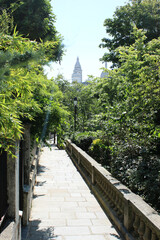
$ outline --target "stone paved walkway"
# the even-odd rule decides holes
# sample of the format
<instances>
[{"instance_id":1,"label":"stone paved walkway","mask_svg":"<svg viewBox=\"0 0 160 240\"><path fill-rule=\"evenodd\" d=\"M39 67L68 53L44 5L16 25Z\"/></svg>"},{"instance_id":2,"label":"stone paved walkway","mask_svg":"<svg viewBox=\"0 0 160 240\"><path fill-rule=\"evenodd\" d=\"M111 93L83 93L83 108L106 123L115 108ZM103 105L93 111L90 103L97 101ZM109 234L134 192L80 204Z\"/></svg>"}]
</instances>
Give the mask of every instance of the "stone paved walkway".
<instances>
[{"instance_id":1,"label":"stone paved walkway","mask_svg":"<svg viewBox=\"0 0 160 240\"><path fill-rule=\"evenodd\" d=\"M91 193L88 187L68 156L64 150L58 150L54 145L51 150L45 146L41 156L37 180L37 185L35 186L33 204L29 226L25 228L22 228L22 240L114 240L121 239L120 237L94 197Z\"/></svg>"}]
</instances>

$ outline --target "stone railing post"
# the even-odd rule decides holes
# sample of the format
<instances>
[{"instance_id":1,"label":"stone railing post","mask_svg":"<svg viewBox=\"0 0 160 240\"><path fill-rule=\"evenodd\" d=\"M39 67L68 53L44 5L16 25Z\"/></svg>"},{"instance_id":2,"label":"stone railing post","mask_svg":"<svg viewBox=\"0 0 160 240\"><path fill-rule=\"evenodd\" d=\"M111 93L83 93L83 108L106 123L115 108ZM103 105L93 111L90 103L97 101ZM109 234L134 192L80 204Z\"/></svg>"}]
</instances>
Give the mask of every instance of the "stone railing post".
<instances>
[{"instance_id":1,"label":"stone railing post","mask_svg":"<svg viewBox=\"0 0 160 240\"><path fill-rule=\"evenodd\" d=\"M95 168L92 164L92 179L91 180L93 186L95 183Z\"/></svg>"},{"instance_id":2,"label":"stone railing post","mask_svg":"<svg viewBox=\"0 0 160 240\"><path fill-rule=\"evenodd\" d=\"M78 153L78 165L80 165L81 161L81 157L79 151Z\"/></svg>"},{"instance_id":3,"label":"stone railing post","mask_svg":"<svg viewBox=\"0 0 160 240\"><path fill-rule=\"evenodd\" d=\"M19 142L16 142L15 144L15 148L11 150L13 155L13 156L10 154L8 154L7 159L7 184L8 202L8 210L7 212L9 217L13 219L14 219L16 227L15 226L14 239L16 240L18 239L19 231L19 190Z\"/></svg>"},{"instance_id":4,"label":"stone railing post","mask_svg":"<svg viewBox=\"0 0 160 240\"><path fill-rule=\"evenodd\" d=\"M71 156L73 156L73 149L72 145L70 145L71 147Z\"/></svg>"},{"instance_id":5,"label":"stone railing post","mask_svg":"<svg viewBox=\"0 0 160 240\"><path fill-rule=\"evenodd\" d=\"M30 196L30 190L31 190L29 185L24 185L23 190L23 224L24 226L28 225L29 217L30 209L28 208L30 208L29 204L30 202L30 198L29 200Z\"/></svg>"},{"instance_id":6,"label":"stone railing post","mask_svg":"<svg viewBox=\"0 0 160 240\"><path fill-rule=\"evenodd\" d=\"M126 200L124 204L124 225L128 232L130 231L133 225L133 218L132 213L130 207L130 203L129 205L130 201L128 200Z\"/></svg>"}]
</instances>

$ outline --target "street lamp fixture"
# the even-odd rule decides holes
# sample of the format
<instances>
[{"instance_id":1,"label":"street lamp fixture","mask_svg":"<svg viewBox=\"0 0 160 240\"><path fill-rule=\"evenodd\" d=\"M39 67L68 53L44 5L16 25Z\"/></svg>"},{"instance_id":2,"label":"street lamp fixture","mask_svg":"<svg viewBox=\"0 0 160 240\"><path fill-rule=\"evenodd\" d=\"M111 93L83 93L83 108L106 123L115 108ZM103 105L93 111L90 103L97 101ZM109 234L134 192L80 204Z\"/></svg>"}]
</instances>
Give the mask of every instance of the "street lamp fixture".
<instances>
[{"instance_id":1,"label":"street lamp fixture","mask_svg":"<svg viewBox=\"0 0 160 240\"><path fill-rule=\"evenodd\" d=\"M77 102L77 97L75 97L74 100L74 131L76 131L76 125L77 111L77 106L78 100Z\"/></svg>"},{"instance_id":2,"label":"street lamp fixture","mask_svg":"<svg viewBox=\"0 0 160 240\"><path fill-rule=\"evenodd\" d=\"M77 105L77 97L75 97L74 100L74 107L78 106Z\"/></svg>"}]
</instances>

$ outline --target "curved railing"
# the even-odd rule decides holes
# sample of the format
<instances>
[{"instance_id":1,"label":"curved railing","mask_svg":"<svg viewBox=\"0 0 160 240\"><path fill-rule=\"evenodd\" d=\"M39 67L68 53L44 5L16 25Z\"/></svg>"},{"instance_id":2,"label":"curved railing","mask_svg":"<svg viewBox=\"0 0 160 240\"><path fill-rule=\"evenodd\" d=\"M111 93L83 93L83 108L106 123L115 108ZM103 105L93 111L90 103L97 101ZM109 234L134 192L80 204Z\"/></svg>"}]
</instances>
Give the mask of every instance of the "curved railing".
<instances>
[{"instance_id":1,"label":"curved railing","mask_svg":"<svg viewBox=\"0 0 160 240\"><path fill-rule=\"evenodd\" d=\"M107 214L112 220L124 237L127 240L131 239L132 240L138 239L143 240L160 240L160 215L152 208L140 197L129 190L129 189L116 179L112 177L112 175L92 158L68 139L66 142L66 149L76 166L87 183Z\"/></svg>"}]
</instances>

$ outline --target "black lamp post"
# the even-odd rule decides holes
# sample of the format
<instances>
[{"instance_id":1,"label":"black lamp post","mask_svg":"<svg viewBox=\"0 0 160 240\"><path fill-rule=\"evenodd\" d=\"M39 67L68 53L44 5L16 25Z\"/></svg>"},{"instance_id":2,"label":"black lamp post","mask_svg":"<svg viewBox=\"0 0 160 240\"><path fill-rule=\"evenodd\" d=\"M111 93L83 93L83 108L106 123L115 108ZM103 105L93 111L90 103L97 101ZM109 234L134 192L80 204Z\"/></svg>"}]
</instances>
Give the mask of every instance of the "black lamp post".
<instances>
[{"instance_id":1,"label":"black lamp post","mask_svg":"<svg viewBox=\"0 0 160 240\"><path fill-rule=\"evenodd\" d=\"M75 97L74 100L74 131L76 131L76 124L77 110L77 97Z\"/></svg>"}]
</instances>

